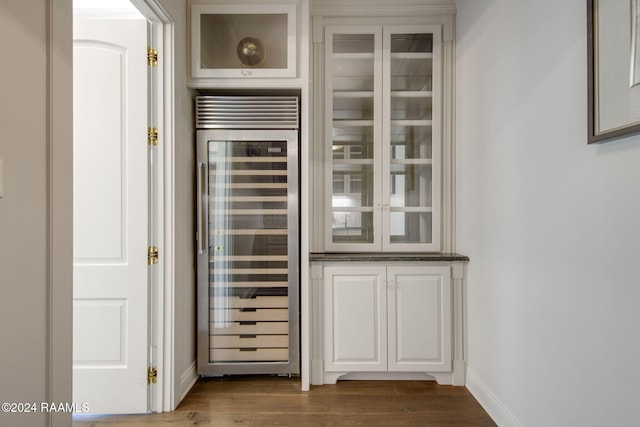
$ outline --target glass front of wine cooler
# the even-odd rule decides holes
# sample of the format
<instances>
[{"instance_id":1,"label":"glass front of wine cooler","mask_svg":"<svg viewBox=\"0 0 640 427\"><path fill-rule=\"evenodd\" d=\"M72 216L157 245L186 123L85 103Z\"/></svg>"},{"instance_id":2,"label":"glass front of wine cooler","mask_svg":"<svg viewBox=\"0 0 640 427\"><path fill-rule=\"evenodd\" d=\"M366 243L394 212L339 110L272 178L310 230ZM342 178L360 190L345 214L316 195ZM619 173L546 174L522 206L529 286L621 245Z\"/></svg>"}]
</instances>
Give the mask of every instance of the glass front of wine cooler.
<instances>
[{"instance_id":1,"label":"glass front of wine cooler","mask_svg":"<svg viewBox=\"0 0 640 427\"><path fill-rule=\"evenodd\" d=\"M198 218L199 232L207 235L201 240L199 272L201 283L200 320L200 341L200 374L279 373L298 373L298 260L297 131L268 130L224 131L201 131L199 137L198 158L199 192L201 212Z\"/></svg>"}]
</instances>

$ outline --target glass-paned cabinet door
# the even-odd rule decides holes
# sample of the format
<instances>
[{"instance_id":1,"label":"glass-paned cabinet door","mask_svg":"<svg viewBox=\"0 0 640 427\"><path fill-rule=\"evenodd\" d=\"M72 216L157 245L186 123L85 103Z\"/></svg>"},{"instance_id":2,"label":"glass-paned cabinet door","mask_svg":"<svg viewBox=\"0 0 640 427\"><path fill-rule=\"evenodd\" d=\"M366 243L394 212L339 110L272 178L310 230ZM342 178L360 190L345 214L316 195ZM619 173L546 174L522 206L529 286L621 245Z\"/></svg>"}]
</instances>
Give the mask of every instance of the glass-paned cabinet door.
<instances>
[{"instance_id":1,"label":"glass-paned cabinet door","mask_svg":"<svg viewBox=\"0 0 640 427\"><path fill-rule=\"evenodd\" d=\"M413 26L391 27L385 26L383 48L383 177L383 250L393 251L408 250L422 250L435 251L440 249L440 70L440 33L427 26Z\"/></svg>"},{"instance_id":2,"label":"glass-paned cabinet door","mask_svg":"<svg viewBox=\"0 0 640 427\"><path fill-rule=\"evenodd\" d=\"M258 5L233 5L193 4L191 8L191 41L192 77L196 78L219 77L223 78L278 77L296 77L296 47L297 21L295 4Z\"/></svg>"},{"instance_id":3,"label":"glass-paned cabinet door","mask_svg":"<svg viewBox=\"0 0 640 427\"><path fill-rule=\"evenodd\" d=\"M370 250L380 244L380 212L379 189L381 184L380 161L381 149L382 112L380 107L382 83L381 70L379 64L382 58L382 27L326 27L325 32L325 140L326 194L325 205L327 209L325 228L327 249L336 249L345 245L354 250Z\"/></svg>"},{"instance_id":4,"label":"glass-paned cabinet door","mask_svg":"<svg viewBox=\"0 0 640 427\"><path fill-rule=\"evenodd\" d=\"M441 27L426 25L384 26L325 26L325 136L326 198L325 249L339 251L440 251L441 78L440 63Z\"/></svg>"}]
</instances>

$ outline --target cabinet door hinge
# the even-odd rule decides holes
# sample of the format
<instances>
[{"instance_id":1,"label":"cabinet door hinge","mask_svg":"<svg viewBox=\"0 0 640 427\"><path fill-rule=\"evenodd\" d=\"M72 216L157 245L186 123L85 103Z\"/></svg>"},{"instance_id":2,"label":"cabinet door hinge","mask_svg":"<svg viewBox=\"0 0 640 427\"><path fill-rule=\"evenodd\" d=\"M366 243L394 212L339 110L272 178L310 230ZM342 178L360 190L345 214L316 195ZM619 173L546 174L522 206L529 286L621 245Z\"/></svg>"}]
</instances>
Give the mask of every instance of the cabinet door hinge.
<instances>
[{"instance_id":1,"label":"cabinet door hinge","mask_svg":"<svg viewBox=\"0 0 640 427\"><path fill-rule=\"evenodd\" d=\"M157 146L158 144L158 129L154 127L148 127L148 145L151 146Z\"/></svg>"},{"instance_id":2,"label":"cabinet door hinge","mask_svg":"<svg viewBox=\"0 0 640 427\"><path fill-rule=\"evenodd\" d=\"M158 53L157 49L156 49L149 47L147 51L147 61L149 66L156 67L158 66Z\"/></svg>"},{"instance_id":3,"label":"cabinet door hinge","mask_svg":"<svg viewBox=\"0 0 640 427\"><path fill-rule=\"evenodd\" d=\"M147 383L150 384L156 384L157 382L157 378L158 372L156 367L149 366L148 368L147 375Z\"/></svg>"},{"instance_id":4,"label":"cabinet door hinge","mask_svg":"<svg viewBox=\"0 0 640 427\"><path fill-rule=\"evenodd\" d=\"M157 264L158 262L158 248L155 246L151 246L149 247L148 248L148 265Z\"/></svg>"}]
</instances>

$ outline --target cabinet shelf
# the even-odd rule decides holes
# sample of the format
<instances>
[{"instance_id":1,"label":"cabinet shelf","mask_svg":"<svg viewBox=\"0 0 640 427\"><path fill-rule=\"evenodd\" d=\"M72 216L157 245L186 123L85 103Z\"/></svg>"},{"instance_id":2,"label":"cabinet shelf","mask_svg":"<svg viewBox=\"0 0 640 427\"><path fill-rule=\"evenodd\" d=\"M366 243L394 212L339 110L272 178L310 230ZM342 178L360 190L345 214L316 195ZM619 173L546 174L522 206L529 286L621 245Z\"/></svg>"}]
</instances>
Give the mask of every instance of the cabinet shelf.
<instances>
[{"instance_id":1,"label":"cabinet shelf","mask_svg":"<svg viewBox=\"0 0 640 427\"><path fill-rule=\"evenodd\" d=\"M362 127L373 126L374 122L373 120L333 120L333 126L336 127Z\"/></svg>"},{"instance_id":2,"label":"cabinet shelf","mask_svg":"<svg viewBox=\"0 0 640 427\"><path fill-rule=\"evenodd\" d=\"M408 91L391 91L391 97L400 98L433 98L433 91L412 91L406 90Z\"/></svg>"},{"instance_id":3,"label":"cabinet shelf","mask_svg":"<svg viewBox=\"0 0 640 427\"><path fill-rule=\"evenodd\" d=\"M362 132L357 134L350 134L334 135L332 139L333 144L346 145L365 145L370 144L363 140L363 136Z\"/></svg>"},{"instance_id":4,"label":"cabinet shelf","mask_svg":"<svg viewBox=\"0 0 640 427\"><path fill-rule=\"evenodd\" d=\"M370 161L365 160L357 163L351 163L355 161L346 161L350 163L346 163L345 161L338 163L334 162L333 168L333 172L344 173L353 173L362 174L367 172L367 168L362 167L365 166L370 166L369 171L373 165L373 161L369 160Z\"/></svg>"},{"instance_id":5,"label":"cabinet shelf","mask_svg":"<svg viewBox=\"0 0 640 427\"><path fill-rule=\"evenodd\" d=\"M427 52L392 52L390 55L392 59L433 59L433 53Z\"/></svg>"},{"instance_id":6,"label":"cabinet shelf","mask_svg":"<svg viewBox=\"0 0 640 427\"><path fill-rule=\"evenodd\" d=\"M375 96L374 95L373 91L334 91L333 94L334 98L372 98Z\"/></svg>"},{"instance_id":7,"label":"cabinet shelf","mask_svg":"<svg viewBox=\"0 0 640 427\"><path fill-rule=\"evenodd\" d=\"M370 60L374 59L374 52L369 53L365 52L358 52L356 53L334 53L332 57L334 61L347 60Z\"/></svg>"},{"instance_id":8,"label":"cabinet shelf","mask_svg":"<svg viewBox=\"0 0 640 427\"><path fill-rule=\"evenodd\" d=\"M333 162L334 165L373 165L374 163L373 159L334 159Z\"/></svg>"},{"instance_id":9,"label":"cabinet shelf","mask_svg":"<svg viewBox=\"0 0 640 427\"><path fill-rule=\"evenodd\" d=\"M428 207L392 207L394 206L390 207L391 212L403 212L410 213L414 212L417 213L432 212L434 208Z\"/></svg>"},{"instance_id":10,"label":"cabinet shelf","mask_svg":"<svg viewBox=\"0 0 640 427\"><path fill-rule=\"evenodd\" d=\"M430 159L393 159L389 162L393 165L430 165L434 162Z\"/></svg>"},{"instance_id":11,"label":"cabinet shelf","mask_svg":"<svg viewBox=\"0 0 640 427\"><path fill-rule=\"evenodd\" d=\"M412 126L429 127L433 125L433 121L431 120L391 120L391 126Z\"/></svg>"},{"instance_id":12,"label":"cabinet shelf","mask_svg":"<svg viewBox=\"0 0 640 427\"><path fill-rule=\"evenodd\" d=\"M360 207L332 206L332 211L337 212L373 212L375 208L371 207Z\"/></svg>"},{"instance_id":13,"label":"cabinet shelf","mask_svg":"<svg viewBox=\"0 0 640 427\"><path fill-rule=\"evenodd\" d=\"M335 75L332 84L334 93L340 92L359 91L372 91L374 84L374 77L372 74L366 75L358 74L356 75Z\"/></svg>"}]
</instances>

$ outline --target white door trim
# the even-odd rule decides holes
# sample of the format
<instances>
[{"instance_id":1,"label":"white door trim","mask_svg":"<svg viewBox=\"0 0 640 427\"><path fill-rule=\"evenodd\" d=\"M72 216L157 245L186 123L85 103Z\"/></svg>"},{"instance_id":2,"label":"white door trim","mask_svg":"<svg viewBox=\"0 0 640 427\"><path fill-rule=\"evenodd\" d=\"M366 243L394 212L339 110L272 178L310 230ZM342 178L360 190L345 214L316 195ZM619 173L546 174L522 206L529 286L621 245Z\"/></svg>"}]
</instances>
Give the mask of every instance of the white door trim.
<instances>
[{"instance_id":1,"label":"white door trim","mask_svg":"<svg viewBox=\"0 0 640 427\"><path fill-rule=\"evenodd\" d=\"M170 411L174 409L175 396L173 395L174 315L174 269L175 261L174 250L174 159L174 80L173 73L174 21L158 0L130 0L133 5L151 22L151 39L155 41L155 47L158 51L157 90L149 108L155 109L159 139L156 169L157 184L156 217L156 229L150 233L157 236L157 246L159 250L159 267L155 273L155 283L152 282L150 321L151 330L149 340L151 348L151 361L158 369L157 383L149 392L149 409L154 412Z\"/></svg>"}]
</instances>

